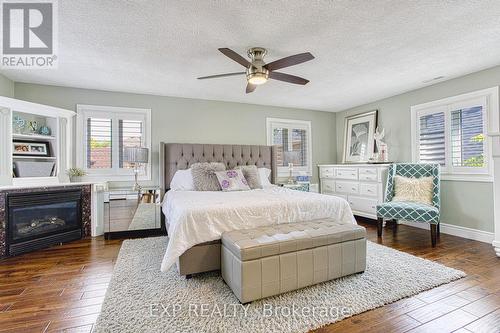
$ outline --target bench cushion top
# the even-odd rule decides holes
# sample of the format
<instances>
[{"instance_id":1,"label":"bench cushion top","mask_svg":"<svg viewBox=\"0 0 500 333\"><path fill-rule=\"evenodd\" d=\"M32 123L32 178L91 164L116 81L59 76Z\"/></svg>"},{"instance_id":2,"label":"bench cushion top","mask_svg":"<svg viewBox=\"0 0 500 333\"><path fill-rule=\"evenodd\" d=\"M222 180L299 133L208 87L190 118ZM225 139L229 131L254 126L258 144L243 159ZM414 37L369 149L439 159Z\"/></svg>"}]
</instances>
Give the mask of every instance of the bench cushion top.
<instances>
[{"instance_id":1,"label":"bench cushion top","mask_svg":"<svg viewBox=\"0 0 500 333\"><path fill-rule=\"evenodd\" d=\"M222 244L242 261L257 259L270 256L309 249L363 238L367 235L364 227L354 224L344 224L337 222L333 219L322 219L313 221L279 224L249 229L229 231L222 234Z\"/></svg>"}]
</instances>

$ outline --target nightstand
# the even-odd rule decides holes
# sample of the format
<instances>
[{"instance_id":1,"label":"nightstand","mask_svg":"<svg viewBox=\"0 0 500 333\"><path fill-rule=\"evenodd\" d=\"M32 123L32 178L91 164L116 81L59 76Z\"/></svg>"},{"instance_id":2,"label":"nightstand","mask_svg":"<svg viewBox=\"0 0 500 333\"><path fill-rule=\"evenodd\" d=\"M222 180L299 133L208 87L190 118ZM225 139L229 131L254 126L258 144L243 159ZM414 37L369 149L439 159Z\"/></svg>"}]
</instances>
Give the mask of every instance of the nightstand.
<instances>
[{"instance_id":1,"label":"nightstand","mask_svg":"<svg viewBox=\"0 0 500 333\"><path fill-rule=\"evenodd\" d=\"M291 184L286 183L282 184L278 184L281 186L285 188L299 191L308 192L309 192L310 183L306 182L297 182L299 183Z\"/></svg>"},{"instance_id":2,"label":"nightstand","mask_svg":"<svg viewBox=\"0 0 500 333\"><path fill-rule=\"evenodd\" d=\"M105 239L128 237L142 237L161 234L160 201L160 188L157 186L143 186L139 191L135 190L130 187L124 188L111 188L105 193L104 232Z\"/></svg>"}]
</instances>

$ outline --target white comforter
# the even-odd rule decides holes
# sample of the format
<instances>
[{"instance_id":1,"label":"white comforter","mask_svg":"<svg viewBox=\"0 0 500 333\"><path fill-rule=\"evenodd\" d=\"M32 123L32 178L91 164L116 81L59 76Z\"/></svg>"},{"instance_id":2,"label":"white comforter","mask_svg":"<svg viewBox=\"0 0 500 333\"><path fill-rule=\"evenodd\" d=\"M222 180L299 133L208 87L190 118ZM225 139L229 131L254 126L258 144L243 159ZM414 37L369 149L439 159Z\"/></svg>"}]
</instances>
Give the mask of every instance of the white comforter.
<instances>
[{"instance_id":1,"label":"white comforter","mask_svg":"<svg viewBox=\"0 0 500 333\"><path fill-rule=\"evenodd\" d=\"M245 229L274 224L304 221L323 218L333 218L344 223L356 223L349 205L346 200L337 197L298 191L273 186L266 189L236 192L221 192L168 191L162 207L168 224L169 243L161 265L161 271L167 271L185 251L197 244L220 239L223 232L238 229Z\"/></svg>"}]
</instances>

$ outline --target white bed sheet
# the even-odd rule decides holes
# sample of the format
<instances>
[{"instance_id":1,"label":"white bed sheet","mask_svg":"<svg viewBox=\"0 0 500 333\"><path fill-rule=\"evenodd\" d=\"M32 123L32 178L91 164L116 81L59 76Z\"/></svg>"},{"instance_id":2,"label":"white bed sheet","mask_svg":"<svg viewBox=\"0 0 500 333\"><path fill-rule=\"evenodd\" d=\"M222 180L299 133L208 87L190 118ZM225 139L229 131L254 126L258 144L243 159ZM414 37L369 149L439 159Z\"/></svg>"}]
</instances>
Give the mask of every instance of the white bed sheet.
<instances>
[{"instance_id":1,"label":"white bed sheet","mask_svg":"<svg viewBox=\"0 0 500 333\"><path fill-rule=\"evenodd\" d=\"M275 224L305 221L324 218L333 218L343 223L356 223L350 207L346 200L338 197L298 191L273 186L268 188L248 191L232 192L221 192L171 191L167 192L162 208L168 224L169 243L161 265L161 271L167 271L185 251L195 245L214 240L220 239L222 232L239 229L246 229Z\"/></svg>"}]
</instances>

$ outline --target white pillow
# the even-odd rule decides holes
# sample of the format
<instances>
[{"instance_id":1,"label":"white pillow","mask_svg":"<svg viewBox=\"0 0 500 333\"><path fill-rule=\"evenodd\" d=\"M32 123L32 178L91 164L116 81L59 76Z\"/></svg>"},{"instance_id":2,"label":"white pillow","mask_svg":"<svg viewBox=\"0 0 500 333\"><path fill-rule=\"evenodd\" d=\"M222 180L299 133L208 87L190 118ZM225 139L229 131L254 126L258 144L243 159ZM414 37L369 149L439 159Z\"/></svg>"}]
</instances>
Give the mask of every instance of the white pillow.
<instances>
[{"instance_id":1,"label":"white pillow","mask_svg":"<svg viewBox=\"0 0 500 333\"><path fill-rule=\"evenodd\" d=\"M395 183L394 184L395 188L394 190L395 194L392 201L403 202L412 202L421 203L429 205L432 205L433 191L433 177L409 178L396 175L394 178Z\"/></svg>"},{"instance_id":2,"label":"white pillow","mask_svg":"<svg viewBox=\"0 0 500 333\"><path fill-rule=\"evenodd\" d=\"M271 174L271 170L267 168L258 168L258 170L261 182L263 188L267 187L272 186L272 185L269 178Z\"/></svg>"},{"instance_id":3,"label":"white pillow","mask_svg":"<svg viewBox=\"0 0 500 333\"><path fill-rule=\"evenodd\" d=\"M192 173L191 174L191 169L188 169L184 170L177 170L170 184L170 189L176 191L193 191L195 190Z\"/></svg>"}]
</instances>

